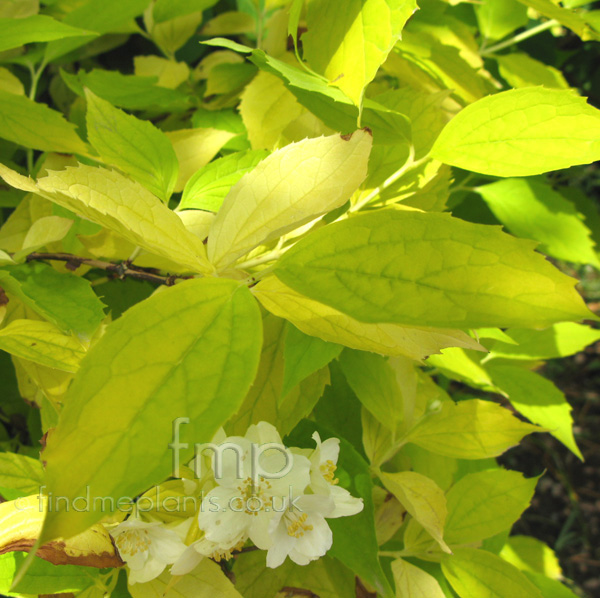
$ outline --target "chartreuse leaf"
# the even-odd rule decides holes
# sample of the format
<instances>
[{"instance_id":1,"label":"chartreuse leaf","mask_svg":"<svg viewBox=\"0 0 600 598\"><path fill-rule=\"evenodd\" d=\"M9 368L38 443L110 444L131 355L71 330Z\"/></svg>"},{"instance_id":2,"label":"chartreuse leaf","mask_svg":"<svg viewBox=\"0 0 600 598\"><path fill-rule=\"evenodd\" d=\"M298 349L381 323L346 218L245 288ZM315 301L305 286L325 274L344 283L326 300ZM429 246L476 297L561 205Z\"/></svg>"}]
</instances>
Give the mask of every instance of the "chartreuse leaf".
<instances>
[{"instance_id":1,"label":"chartreuse leaf","mask_svg":"<svg viewBox=\"0 0 600 598\"><path fill-rule=\"evenodd\" d=\"M541 574L552 579L560 579L562 576L562 571L557 556L551 548L541 541L533 537L516 535L510 537L500 552L500 556L505 560L512 564L522 571Z\"/></svg>"},{"instance_id":2,"label":"chartreuse leaf","mask_svg":"<svg viewBox=\"0 0 600 598\"><path fill-rule=\"evenodd\" d=\"M165 134L148 121L140 120L116 108L90 91L86 90L87 109L86 120L89 141L107 164L116 166L146 187L150 191L164 201L168 200L177 180L179 166L173 147Z\"/></svg>"},{"instance_id":3,"label":"chartreuse leaf","mask_svg":"<svg viewBox=\"0 0 600 598\"><path fill-rule=\"evenodd\" d=\"M542 85L548 88L553 88L568 89L569 85L561 71L537 60L524 53L518 52L494 57L498 63L501 76L514 88ZM515 0L510 0L518 6Z\"/></svg>"},{"instance_id":4,"label":"chartreuse leaf","mask_svg":"<svg viewBox=\"0 0 600 598\"><path fill-rule=\"evenodd\" d=\"M218 159L208 164L196 172L186 183L178 209L182 210L191 208L216 212L220 209L224 199L232 187L241 179L243 175L250 171L262 160L269 155L266 150L249 150L244 152L237 152Z\"/></svg>"},{"instance_id":5,"label":"chartreuse leaf","mask_svg":"<svg viewBox=\"0 0 600 598\"><path fill-rule=\"evenodd\" d=\"M471 598L478 596L489 598L542 598L542 594L527 578L522 572L499 557L487 551L468 548L461 548L455 550L453 555L445 558L442 562L442 569L445 576L453 588L461 598Z\"/></svg>"},{"instance_id":6,"label":"chartreuse leaf","mask_svg":"<svg viewBox=\"0 0 600 598\"><path fill-rule=\"evenodd\" d=\"M318 0L309 3L307 13L307 32L302 37L304 56L313 69L324 75L332 84L338 86L356 105L360 105L365 88L374 78L377 71L399 38L406 22L417 9L416 0L350 0L345 3L343 13L339 9L339 5L333 0Z\"/></svg>"},{"instance_id":7,"label":"chartreuse leaf","mask_svg":"<svg viewBox=\"0 0 600 598\"><path fill-rule=\"evenodd\" d=\"M24 18L0 18L0 51L4 51L34 42L43 42L70 37L91 35L96 36L94 32L70 26L62 22L45 15L32 15Z\"/></svg>"},{"instance_id":8,"label":"chartreuse leaf","mask_svg":"<svg viewBox=\"0 0 600 598\"><path fill-rule=\"evenodd\" d=\"M596 161L600 158L600 111L589 104L572 90L549 89L541 87L533 87L506 91L480 99L462 110L442 131L432 149L432 157L448 164L483 174L506 177L515 176L528 176Z\"/></svg>"},{"instance_id":9,"label":"chartreuse leaf","mask_svg":"<svg viewBox=\"0 0 600 598\"><path fill-rule=\"evenodd\" d=\"M59 539L43 544L36 552L37 556L55 565L77 565L99 568L118 567L123 565L110 536L105 527L98 524L71 538ZM46 496L36 494L0 504L0 553L16 551L28 551L34 546L40 534L48 508L48 500ZM70 506L85 510L85 497L81 497L79 501Z\"/></svg>"},{"instance_id":10,"label":"chartreuse leaf","mask_svg":"<svg viewBox=\"0 0 600 598\"><path fill-rule=\"evenodd\" d=\"M250 172L244 175L228 194L211 228L208 244L208 257L217 268L224 268L260 244L276 238L346 203L366 176L368 159L372 144L372 137L367 130L355 132L350 138L337 135L306 140L289 145L273 153L261 162Z\"/></svg>"},{"instance_id":11,"label":"chartreuse leaf","mask_svg":"<svg viewBox=\"0 0 600 598\"><path fill-rule=\"evenodd\" d=\"M269 277L253 288L253 292L265 308L277 316L287 319L306 334L318 337L326 341L344 345L351 348L387 355L401 355L417 360L421 360L445 347L456 346L481 350L481 346L465 333L459 330L422 327L409 327L392 324L370 324L359 321L333 308L298 293L285 285L276 277Z\"/></svg>"},{"instance_id":12,"label":"chartreuse leaf","mask_svg":"<svg viewBox=\"0 0 600 598\"><path fill-rule=\"evenodd\" d=\"M513 365L495 365L492 361L487 368L496 385L507 393L513 407L532 422L543 427L582 460L583 458L574 438L572 429L573 421L571 414L572 408L565 396L553 383L536 372Z\"/></svg>"},{"instance_id":13,"label":"chartreuse leaf","mask_svg":"<svg viewBox=\"0 0 600 598\"><path fill-rule=\"evenodd\" d=\"M105 317L102 303L91 287L89 281L69 273L61 273L44 263L33 262L25 265L6 267L0 270L0 285L10 294L15 296L40 315L55 324L65 332L72 331L87 338L91 337Z\"/></svg>"},{"instance_id":14,"label":"chartreuse leaf","mask_svg":"<svg viewBox=\"0 0 600 598\"><path fill-rule=\"evenodd\" d=\"M213 598L217 596L221 598L243 598L218 564L208 559L203 559L199 565L191 572L179 578L175 584L173 578L167 570L158 577L147 583L136 583L128 586L129 592L133 598Z\"/></svg>"},{"instance_id":15,"label":"chartreuse leaf","mask_svg":"<svg viewBox=\"0 0 600 598\"><path fill-rule=\"evenodd\" d=\"M384 357L371 353L346 349L340 357L339 363L348 383L363 405L375 416L377 420L394 433L404 414L403 399L396 376L396 372Z\"/></svg>"},{"instance_id":16,"label":"chartreuse leaf","mask_svg":"<svg viewBox=\"0 0 600 598\"><path fill-rule=\"evenodd\" d=\"M218 0L157 0L154 5L153 10L153 18L156 23L160 23L199 11L203 11L215 5Z\"/></svg>"},{"instance_id":17,"label":"chartreuse leaf","mask_svg":"<svg viewBox=\"0 0 600 598\"><path fill-rule=\"evenodd\" d=\"M234 133L214 128L182 129L165 133L175 152L179 165L179 173L174 188L174 192L181 192L190 178L201 168L208 164L228 141L235 137Z\"/></svg>"},{"instance_id":18,"label":"chartreuse leaf","mask_svg":"<svg viewBox=\"0 0 600 598\"><path fill-rule=\"evenodd\" d=\"M391 567L394 578L397 598L445 598L445 595L440 586L437 580L422 569L402 559L398 559L392 562Z\"/></svg>"},{"instance_id":19,"label":"chartreuse leaf","mask_svg":"<svg viewBox=\"0 0 600 598\"><path fill-rule=\"evenodd\" d=\"M352 495L363 499L364 507L361 512L351 517L329 519L328 521L333 533L333 544L329 554L340 561L362 579L372 586L376 592L384 598L391 598L395 595L381 567L378 556L378 547L375 529L373 498L373 486L368 464L344 438L340 438L340 451L336 473L340 480L340 485L349 490ZM302 420L290 438L292 446L307 446L307 441L316 429L323 440L333 435L326 429L306 420Z\"/></svg>"},{"instance_id":20,"label":"chartreuse leaf","mask_svg":"<svg viewBox=\"0 0 600 598\"><path fill-rule=\"evenodd\" d=\"M38 180L38 188L45 197L79 215L115 232L129 241L151 252L164 257L198 272L210 272L211 268L206 259L203 242L187 230L179 218L156 197L138 183L129 179L117 172L101 168L80 165L53 172Z\"/></svg>"},{"instance_id":21,"label":"chartreuse leaf","mask_svg":"<svg viewBox=\"0 0 600 598\"><path fill-rule=\"evenodd\" d=\"M86 145L75 132L75 125L66 121L62 114L41 103L37 103L26 97L6 91L0 89L0 104L3 108L0 112L0 137L29 148L45 151L51 151L67 153L87 153Z\"/></svg>"},{"instance_id":22,"label":"chartreuse leaf","mask_svg":"<svg viewBox=\"0 0 600 598\"><path fill-rule=\"evenodd\" d=\"M193 454L193 442L206 442L238 409L256 374L262 338L259 308L247 288L231 280L202 278L183 282L137 304L108 326L104 336L94 345L69 389L59 423L49 440L44 455L47 465L47 486L54 496L65 496L70 501L89 490L91 498L135 496L145 489L169 476L174 466L168 446L173 434L172 421L178 417L189 418L188 447L182 451L181 462ZM67 512L63 507L48 514L44 535L45 539L76 534L104 516L97 503L85 512Z\"/></svg>"},{"instance_id":23,"label":"chartreuse leaf","mask_svg":"<svg viewBox=\"0 0 600 598\"><path fill-rule=\"evenodd\" d=\"M585 325L569 322L561 322L542 330L533 330L512 328L506 331L515 343L510 343L498 341L492 347L489 358L506 358L524 360L544 360L571 355L583 350L587 346L600 340L600 330Z\"/></svg>"},{"instance_id":24,"label":"chartreuse leaf","mask_svg":"<svg viewBox=\"0 0 600 598\"><path fill-rule=\"evenodd\" d=\"M134 75L124 75L117 71L111 71L99 69L94 69L88 73L80 71L79 76L82 85L89 89L98 96L121 108L132 110L141 110L158 106L165 110L178 106L186 107L186 95L180 91L163 87L157 85L157 77L142 77Z\"/></svg>"},{"instance_id":25,"label":"chartreuse leaf","mask_svg":"<svg viewBox=\"0 0 600 598\"><path fill-rule=\"evenodd\" d=\"M332 129L347 134L355 131L359 112L357 107L348 96L338 88L328 84L326 80L303 69L268 55L264 51L250 48L223 38L216 38L203 43L210 45L226 47L238 52L249 54L248 59L262 70L279 77L300 103ZM372 130L376 143L395 144L402 140L410 139L410 122L407 117L368 98L364 98L361 122Z\"/></svg>"},{"instance_id":26,"label":"chartreuse leaf","mask_svg":"<svg viewBox=\"0 0 600 598\"><path fill-rule=\"evenodd\" d=\"M88 0L82 3L78 3L76 8L67 13L63 19L64 23L102 34L121 30L145 10L148 4L147 0L129 0L125 3L120 0ZM54 41L48 44L45 55L46 61L50 62L88 42L90 38L81 37ZM135 28L129 29L135 31Z\"/></svg>"},{"instance_id":27,"label":"chartreuse leaf","mask_svg":"<svg viewBox=\"0 0 600 598\"><path fill-rule=\"evenodd\" d=\"M253 551L236 559L235 567L236 587L245 598L262 598L279 595L283 588L297 588L301 590L300 594L290 594L291 590L285 592L287 598L300 598L300 596L308 596L310 592L322 598L338 598L342 596L353 596L355 592L355 575L338 560L325 556L300 567L288 559L280 566L274 569L267 568L265 555L264 551Z\"/></svg>"},{"instance_id":28,"label":"chartreuse leaf","mask_svg":"<svg viewBox=\"0 0 600 598\"><path fill-rule=\"evenodd\" d=\"M591 235L592 233L584 223L575 206L547 184L535 180L525 179L506 179L476 188L494 214L514 235L539 241L541 251L555 258L577 263L592 264L600 269L600 264Z\"/></svg>"},{"instance_id":29,"label":"chartreuse leaf","mask_svg":"<svg viewBox=\"0 0 600 598\"><path fill-rule=\"evenodd\" d=\"M448 511L444 536L449 545L471 544L493 536L511 527L529 505L535 490L537 478L526 479L518 472L501 469L496 469L468 474L455 483L446 496Z\"/></svg>"},{"instance_id":30,"label":"chartreuse leaf","mask_svg":"<svg viewBox=\"0 0 600 598\"><path fill-rule=\"evenodd\" d=\"M542 574L532 573L528 571L524 571L525 575L530 582L541 591L544 598L577 598L577 595L571 590L558 580L549 578Z\"/></svg>"},{"instance_id":31,"label":"chartreuse leaf","mask_svg":"<svg viewBox=\"0 0 600 598\"><path fill-rule=\"evenodd\" d=\"M0 555L0 593L9 596L38 595L50 592L58 594L78 592L90 586L99 576L99 570L90 568L72 565L54 565L39 558L36 558L26 574L12 591L17 593L10 593L13 578L26 559L26 554L19 552L13 552Z\"/></svg>"},{"instance_id":32,"label":"chartreuse leaf","mask_svg":"<svg viewBox=\"0 0 600 598\"><path fill-rule=\"evenodd\" d=\"M289 433L301 419L308 416L323 393L325 385L330 381L326 367L310 375L284 395L282 393L284 381L284 349L288 329L284 320L265 312L263 319L264 341L257 374L251 388L235 416L228 422L227 431L232 434L243 435L250 425L262 421L266 421L276 426L282 435Z\"/></svg>"},{"instance_id":33,"label":"chartreuse leaf","mask_svg":"<svg viewBox=\"0 0 600 598\"><path fill-rule=\"evenodd\" d=\"M488 373L482 365L467 352L460 348L450 348L442 351L442 355L433 355L428 358L427 363L436 368L445 375L451 379L455 379L467 383L472 386L487 389L493 389L493 383Z\"/></svg>"},{"instance_id":34,"label":"chartreuse leaf","mask_svg":"<svg viewBox=\"0 0 600 598\"><path fill-rule=\"evenodd\" d=\"M440 546L443 551L451 552L444 539L444 527L447 515L446 499L443 492L434 481L423 475L410 471L395 473L381 473L380 478L384 485L399 501L413 518L423 527Z\"/></svg>"},{"instance_id":35,"label":"chartreuse leaf","mask_svg":"<svg viewBox=\"0 0 600 598\"><path fill-rule=\"evenodd\" d=\"M43 468L42 463L38 460L20 454L4 452L0 454L0 495L7 500L13 500L19 497L26 496L38 491L43 479Z\"/></svg>"},{"instance_id":36,"label":"chartreuse leaf","mask_svg":"<svg viewBox=\"0 0 600 598\"><path fill-rule=\"evenodd\" d=\"M402 210L381 210L332 224L315 231L297 243L276 262L274 272L280 280L298 292L337 309L361 321L372 323L391 322L404 325L452 327L507 326L543 326L562 320L575 320L593 316L573 287L573 280L561 273L535 252L531 241L514 238L493 227L466 222L445 214Z\"/></svg>"},{"instance_id":37,"label":"chartreuse leaf","mask_svg":"<svg viewBox=\"0 0 600 598\"><path fill-rule=\"evenodd\" d=\"M476 399L462 401L456 404L451 401L445 401L439 411L431 413L420 421L408 434L406 440L414 443L432 452L458 459L482 459L499 455L516 444L527 434L541 430L535 426L522 422L516 418L506 409L492 402Z\"/></svg>"},{"instance_id":38,"label":"chartreuse leaf","mask_svg":"<svg viewBox=\"0 0 600 598\"><path fill-rule=\"evenodd\" d=\"M85 349L76 337L62 334L58 328L49 322L34 320L16 319L0 330L0 349L18 357L53 368L69 372L76 372L85 353Z\"/></svg>"},{"instance_id":39,"label":"chartreuse leaf","mask_svg":"<svg viewBox=\"0 0 600 598\"><path fill-rule=\"evenodd\" d=\"M324 341L316 337L304 334L294 326L288 323L283 354L284 362L284 375L281 396L285 397L290 390L311 374L324 367L339 355L343 348L341 345Z\"/></svg>"},{"instance_id":40,"label":"chartreuse leaf","mask_svg":"<svg viewBox=\"0 0 600 598\"><path fill-rule=\"evenodd\" d=\"M550 0L518 0L524 5L551 19L555 20L573 31L584 40L598 39L598 32L586 21L585 14L581 14L569 9L561 7Z\"/></svg>"},{"instance_id":41,"label":"chartreuse leaf","mask_svg":"<svg viewBox=\"0 0 600 598\"><path fill-rule=\"evenodd\" d=\"M516 0L485 0L481 3L474 7L481 32L484 37L490 40L494 40L501 39L512 32L528 23L527 8Z\"/></svg>"}]
</instances>

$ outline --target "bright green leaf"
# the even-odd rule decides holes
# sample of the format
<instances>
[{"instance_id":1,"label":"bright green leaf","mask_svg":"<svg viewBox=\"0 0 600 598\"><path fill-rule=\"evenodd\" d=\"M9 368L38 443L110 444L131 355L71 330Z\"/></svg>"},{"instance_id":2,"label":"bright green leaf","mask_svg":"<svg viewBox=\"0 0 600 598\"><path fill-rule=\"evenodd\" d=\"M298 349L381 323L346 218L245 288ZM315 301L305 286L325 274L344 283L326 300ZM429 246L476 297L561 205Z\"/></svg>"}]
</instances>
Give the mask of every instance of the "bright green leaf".
<instances>
[{"instance_id":1,"label":"bright green leaf","mask_svg":"<svg viewBox=\"0 0 600 598\"><path fill-rule=\"evenodd\" d=\"M264 150L249 151L243 152L238 152L218 159L208 164L196 172L186 183L178 209L182 210L191 208L216 212L220 209L224 199L231 188L241 179L243 175L250 171L269 154Z\"/></svg>"},{"instance_id":2,"label":"bright green leaf","mask_svg":"<svg viewBox=\"0 0 600 598\"><path fill-rule=\"evenodd\" d=\"M181 463L193 455L193 442L207 442L239 407L255 376L261 345L261 326L258 306L247 289L234 281L210 278L186 281L142 301L109 325L103 337L93 346L68 391L59 424L49 439L44 453L48 489L55 496L64 496L71 500L89 490L91 497L132 497L169 476L174 465L168 445L172 438L172 421L178 417L189 417L189 426L181 426L190 446L182 451ZM45 537L69 536L86 529L105 515L96 503L86 512L55 510L46 518Z\"/></svg>"},{"instance_id":3,"label":"bright green leaf","mask_svg":"<svg viewBox=\"0 0 600 598\"><path fill-rule=\"evenodd\" d=\"M573 436L573 420L571 414L572 408L565 396L552 382L535 372L513 365L495 365L492 361L487 368L496 385L507 393L513 407L532 422L543 427L582 460L584 460Z\"/></svg>"},{"instance_id":4,"label":"bright green leaf","mask_svg":"<svg viewBox=\"0 0 600 598\"><path fill-rule=\"evenodd\" d=\"M107 164L116 166L146 187L150 191L164 201L168 200L177 180L179 166L174 150L168 138L149 121L140 120L116 108L86 89L87 109L86 121L89 141Z\"/></svg>"},{"instance_id":5,"label":"bright green leaf","mask_svg":"<svg viewBox=\"0 0 600 598\"><path fill-rule=\"evenodd\" d=\"M284 376L281 394L282 398L286 396L290 390L311 374L324 367L339 355L343 347L337 344L324 341L316 337L304 334L293 325L288 324L283 355L284 361Z\"/></svg>"},{"instance_id":6,"label":"bright green leaf","mask_svg":"<svg viewBox=\"0 0 600 598\"><path fill-rule=\"evenodd\" d=\"M493 213L514 235L539 241L541 251L555 258L577 263L592 264L600 269L600 264L591 235L591 231L585 225L575 206L549 185L535 180L525 179L506 179L476 188L477 192L481 195Z\"/></svg>"},{"instance_id":7,"label":"bright green leaf","mask_svg":"<svg viewBox=\"0 0 600 598\"><path fill-rule=\"evenodd\" d=\"M105 317L102 303L91 287L89 281L69 273L60 273L48 265L38 262L0 269L0 285L10 294L14 295L37 313L55 324L65 332L72 331L87 338L91 337Z\"/></svg>"},{"instance_id":8,"label":"bright green leaf","mask_svg":"<svg viewBox=\"0 0 600 598\"><path fill-rule=\"evenodd\" d=\"M94 32L70 26L62 22L45 15L33 15L23 18L0 18L0 51L4 51L34 42L45 42L69 37L82 36L96 36Z\"/></svg>"},{"instance_id":9,"label":"bright green leaf","mask_svg":"<svg viewBox=\"0 0 600 598\"><path fill-rule=\"evenodd\" d=\"M574 281L561 273L533 250L533 242L514 238L495 228L463 221L445 214L398 210L382 210L329 225L313 232L284 254L275 265L274 272L284 283L300 293L338 309L359 320L372 323L391 322L407 325L451 327L508 326L544 326L560 320L575 320L592 316L573 287Z\"/></svg>"},{"instance_id":10,"label":"bright green leaf","mask_svg":"<svg viewBox=\"0 0 600 598\"><path fill-rule=\"evenodd\" d=\"M443 130L433 147L431 156L450 165L484 174L504 177L533 175L581 164L586 164L600 159L600 111L590 105L573 91L533 87L507 91L483 98L463 109Z\"/></svg>"},{"instance_id":11,"label":"bright green leaf","mask_svg":"<svg viewBox=\"0 0 600 598\"><path fill-rule=\"evenodd\" d=\"M526 572L537 573L553 579L558 579L562 578L562 571L557 557L553 550L540 540L533 537L516 535L510 537L500 553L501 557L521 570Z\"/></svg>"},{"instance_id":12,"label":"bright green leaf","mask_svg":"<svg viewBox=\"0 0 600 598\"><path fill-rule=\"evenodd\" d=\"M494 343L490 353L490 358L502 358L532 360L544 360L572 355L584 349L589 345L600 340L600 330L585 325L569 322L560 322L543 330L511 329L507 331L514 343L498 342Z\"/></svg>"},{"instance_id":13,"label":"bright green leaf","mask_svg":"<svg viewBox=\"0 0 600 598\"><path fill-rule=\"evenodd\" d=\"M95 94L114 105L129 110L141 110L159 106L162 110L168 110L175 107L186 107L187 99L185 94L177 90L169 89L157 85L158 77L141 77L134 75L124 75L116 71L95 69L87 73L80 71L79 76L81 83Z\"/></svg>"}]
</instances>

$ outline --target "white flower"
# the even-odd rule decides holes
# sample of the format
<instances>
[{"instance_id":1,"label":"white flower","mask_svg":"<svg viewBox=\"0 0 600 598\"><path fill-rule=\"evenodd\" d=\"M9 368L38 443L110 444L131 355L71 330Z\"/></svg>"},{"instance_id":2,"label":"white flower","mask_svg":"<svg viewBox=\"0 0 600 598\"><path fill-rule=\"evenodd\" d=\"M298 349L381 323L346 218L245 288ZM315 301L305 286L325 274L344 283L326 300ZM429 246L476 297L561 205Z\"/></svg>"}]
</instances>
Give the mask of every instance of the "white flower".
<instances>
[{"instance_id":1,"label":"white flower","mask_svg":"<svg viewBox=\"0 0 600 598\"><path fill-rule=\"evenodd\" d=\"M333 510L334 506L331 498L324 495L313 494L300 496L295 502L296 508L290 503L283 512L275 514L271 524L271 534L274 541L267 554L267 567L274 568L280 566L288 556L297 564L304 565L324 555L331 547L333 540L332 533L325 519Z\"/></svg>"},{"instance_id":2,"label":"white flower","mask_svg":"<svg viewBox=\"0 0 600 598\"><path fill-rule=\"evenodd\" d=\"M126 563L129 569L129 583L145 583L159 576L167 565L174 563L182 554L186 548L185 544L177 533L160 522L144 522L136 518L130 518L117 526L111 533L121 557Z\"/></svg>"},{"instance_id":3,"label":"white flower","mask_svg":"<svg viewBox=\"0 0 600 598\"><path fill-rule=\"evenodd\" d=\"M221 451L222 467L215 479L217 485L204 498L198 518L198 526L205 534L206 540L215 543L221 550L226 551L237 545L243 544L248 538L260 549L268 549L273 541L269 533L271 519L276 511L284 509L286 502L301 495L310 482L310 463L306 457L285 452L280 436L271 424L261 422L250 427L245 437L231 437L226 439L230 446L236 446L238 451L230 449ZM260 458L256 457L256 448L262 447ZM279 478L275 476L286 469L290 470ZM258 464L262 475L252 469Z\"/></svg>"},{"instance_id":4,"label":"white flower","mask_svg":"<svg viewBox=\"0 0 600 598\"><path fill-rule=\"evenodd\" d=\"M339 481L335 476L340 448L340 441L336 438L330 438L322 442L319 433L315 432L312 437L318 445L310 457L311 467L311 479L310 488L316 494L322 494L330 496L333 500L335 507L327 517L334 518L353 515L362 511L364 505L362 499L353 497L347 490L338 485Z\"/></svg>"}]
</instances>

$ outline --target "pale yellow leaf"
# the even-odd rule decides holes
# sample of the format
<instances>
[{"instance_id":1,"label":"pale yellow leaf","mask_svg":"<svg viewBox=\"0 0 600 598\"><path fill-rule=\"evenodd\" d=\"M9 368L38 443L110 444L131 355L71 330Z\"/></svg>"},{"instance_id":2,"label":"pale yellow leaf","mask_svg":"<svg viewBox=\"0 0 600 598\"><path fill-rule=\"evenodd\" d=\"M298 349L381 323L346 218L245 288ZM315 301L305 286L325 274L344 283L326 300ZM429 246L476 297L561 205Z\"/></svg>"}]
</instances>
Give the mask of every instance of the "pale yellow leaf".
<instances>
[{"instance_id":1,"label":"pale yellow leaf","mask_svg":"<svg viewBox=\"0 0 600 598\"><path fill-rule=\"evenodd\" d=\"M303 296L285 285L277 277L270 277L260 282L253 290L256 296L265 308L278 316L290 321L305 334L316 336L326 341L338 343L356 349L388 355L405 356L419 361L448 346L455 346L481 350L482 348L476 341L460 330L425 327L409 327L392 324L371 324L361 322L335 309Z\"/></svg>"}]
</instances>

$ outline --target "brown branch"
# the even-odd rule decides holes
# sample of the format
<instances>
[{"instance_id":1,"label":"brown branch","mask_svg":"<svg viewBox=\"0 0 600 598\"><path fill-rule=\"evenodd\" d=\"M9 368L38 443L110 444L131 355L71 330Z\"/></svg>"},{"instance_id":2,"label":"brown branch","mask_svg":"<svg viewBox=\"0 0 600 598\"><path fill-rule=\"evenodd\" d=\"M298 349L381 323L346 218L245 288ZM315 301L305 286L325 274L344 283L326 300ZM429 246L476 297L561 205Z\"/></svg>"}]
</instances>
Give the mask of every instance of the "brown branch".
<instances>
[{"instance_id":1,"label":"brown branch","mask_svg":"<svg viewBox=\"0 0 600 598\"><path fill-rule=\"evenodd\" d=\"M75 270L82 265L85 265L112 273L118 278L122 280L128 277L161 285L172 286L177 279L188 279L192 277L188 276L174 275L163 276L157 273L157 269L134 266L128 261L116 263L81 257L75 255L64 253L41 253L35 252L28 255L26 259L27 262L48 260L65 262L68 269Z\"/></svg>"},{"instance_id":2,"label":"brown branch","mask_svg":"<svg viewBox=\"0 0 600 598\"><path fill-rule=\"evenodd\" d=\"M280 593L284 593L288 596L292 597L297 596L305 596L308 598L319 598L319 596L311 591L306 589L294 587L286 586L280 589Z\"/></svg>"}]
</instances>

